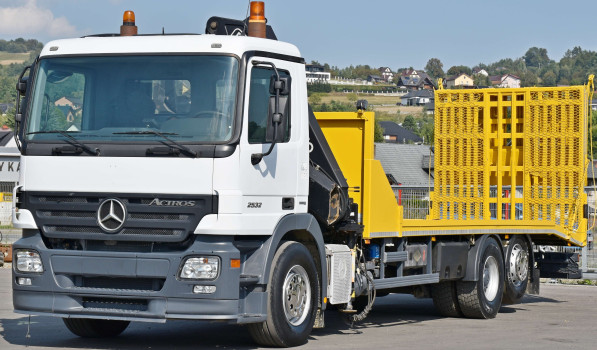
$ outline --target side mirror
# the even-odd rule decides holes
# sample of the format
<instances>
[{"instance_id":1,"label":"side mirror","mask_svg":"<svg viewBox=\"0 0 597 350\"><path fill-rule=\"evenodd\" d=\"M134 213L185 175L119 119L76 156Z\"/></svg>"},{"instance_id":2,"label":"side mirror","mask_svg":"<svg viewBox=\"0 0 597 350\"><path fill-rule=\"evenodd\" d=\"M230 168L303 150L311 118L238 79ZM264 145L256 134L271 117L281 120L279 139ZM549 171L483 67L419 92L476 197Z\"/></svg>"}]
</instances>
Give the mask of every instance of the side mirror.
<instances>
[{"instance_id":1,"label":"side mirror","mask_svg":"<svg viewBox=\"0 0 597 350\"><path fill-rule=\"evenodd\" d=\"M276 95L276 90L278 90L278 108L279 114L276 116L276 96L270 97L268 111L269 109L266 133L266 142L272 142L274 143L285 142L288 135L289 119L289 98L291 83L290 77L281 77L277 81L275 74L270 81L270 94Z\"/></svg>"},{"instance_id":2,"label":"side mirror","mask_svg":"<svg viewBox=\"0 0 597 350\"><path fill-rule=\"evenodd\" d=\"M22 114L27 102L26 101L26 95L29 76L24 76L31 68L31 66L26 66L23 70L19 76L16 86L17 94L16 98L15 111L15 128L14 137L18 148L20 149L20 141L18 136L20 131L20 124L22 120Z\"/></svg>"},{"instance_id":3,"label":"side mirror","mask_svg":"<svg viewBox=\"0 0 597 350\"><path fill-rule=\"evenodd\" d=\"M269 91L270 89L270 94L275 95L276 93L276 89L280 90L279 91L279 95L282 96L288 96L290 93L291 82L291 78L289 77L280 77L279 80L276 80L276 76L272 75L270 79L270 84Z\"/></svg>"},{"instance_id":4,"label":"side mirror","mask_svg":"<svg viewBox=\"0 0 597 350\"><path fill-rule=\"evenodd\" d=\"M28 77L23 77L23 79L17 82L16 86L16 90L22 94L25 94L27 89L27 83Z\"/></svg>"},{"instance_id":5,"label":"side mirror","mask_svg":"<svg viewBox=\"0 0 597 350\"><path fill-rule=\"evenodd\" d=\"M269 101L268 112L268 118L266 130L266 142L271 142L269 149L264 153L256 153L251 155L251 164L256 165L260 163L263 158L271 153L276 143L284 141L287 135L288 125L288 100L290 92L290 78L286 77L281 77L276 67L272 62L260 61L252 61L253 65L267 65L272 67L275 73L270 79L270 94L273 94Z\"/></svg>"}]
</instances>

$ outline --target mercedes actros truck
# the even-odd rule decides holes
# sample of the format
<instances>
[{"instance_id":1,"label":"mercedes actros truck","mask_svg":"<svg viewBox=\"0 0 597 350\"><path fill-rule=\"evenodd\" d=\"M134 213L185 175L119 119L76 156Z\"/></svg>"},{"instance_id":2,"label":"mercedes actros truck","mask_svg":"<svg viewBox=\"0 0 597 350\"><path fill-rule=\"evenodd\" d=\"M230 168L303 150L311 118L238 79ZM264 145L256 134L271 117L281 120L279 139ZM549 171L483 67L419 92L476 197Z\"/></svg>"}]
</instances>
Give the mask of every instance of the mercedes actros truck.
<instances>
[{"instance_id":1,"label":"mercedes actros truck","mask_svg":"<svg viewBox=\"0 0 597 350\"><path fill-rule=\"evenodd\" d=\"M442 316L494 318L503 303L517 303L527 291L538 291L539 274L533 244L586 245L586 168L588 87L458 90L436 90L433 192L417 200L426 214L418 219L404 218L404 206L398 203L379 161L375 160L374 115L362 100L351 113L313 113L308 106L305 62L296 46L278 40L265 19L263 2L252 2L250 15L244 22L214 16L207 21L204 35L138 34L133 11L125 12L121 32L48 42L35 62L19 76L15 136L21 152L20 180L14 191L13 223L24 235L13 247L13 295L15 312L60 317L71 332L82 337L117 336L133 321L162 322L173 319L206 320L245 324L257 344L290 347L306 342L313 327L323 327L325 308L331 305L353 321L362 320L370 310L376 294L405 293L432 298Z\"/></svg>"}]
</instances>

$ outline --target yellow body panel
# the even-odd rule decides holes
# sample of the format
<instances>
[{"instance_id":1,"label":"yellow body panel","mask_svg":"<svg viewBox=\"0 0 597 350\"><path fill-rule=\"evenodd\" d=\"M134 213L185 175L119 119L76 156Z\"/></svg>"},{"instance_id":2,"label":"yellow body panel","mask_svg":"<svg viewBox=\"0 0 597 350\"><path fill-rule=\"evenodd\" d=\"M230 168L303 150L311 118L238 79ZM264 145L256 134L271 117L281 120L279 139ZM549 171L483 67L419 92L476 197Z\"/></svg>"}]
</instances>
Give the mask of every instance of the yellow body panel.
<instances>
[{"instance_id":1,"label":"yellow body panel","mask_svg":"<svg viewBox=\"0 0 597 350\"><path fill-rule=\"evenodd\" d=\"M587 221L583 214L586 199L587 139L588 89L585 85L560 88L538 88L459 90L437 90L435 96L435 146L434 191L431 195L432 207L428 219L403 219L402 207L398 205L380 162L374 159L374 116L373 112L355 113L344 112L314 113L350 187L349 195L359 206L360 221L365 227L364 238L494 233L499 234L535 234L551 236L575 245L585 245Z\"/></svg>"},{"instance_id":2,"label":"yellow body panel","mask_svg":"<svg viewBox=\"0 0 597 350\"><path fill-rule=\"evenodd\" d=\"M402 208L398 206L393 192L389 184L380 162L374 158L374 113L370 112L359 113L341 112L316 112L315 116L346 179L349 186L349 195L359 207L359 215L360 221L364 226L364 238L398 236L402 218Z\"/></svg>"}]
</instances>

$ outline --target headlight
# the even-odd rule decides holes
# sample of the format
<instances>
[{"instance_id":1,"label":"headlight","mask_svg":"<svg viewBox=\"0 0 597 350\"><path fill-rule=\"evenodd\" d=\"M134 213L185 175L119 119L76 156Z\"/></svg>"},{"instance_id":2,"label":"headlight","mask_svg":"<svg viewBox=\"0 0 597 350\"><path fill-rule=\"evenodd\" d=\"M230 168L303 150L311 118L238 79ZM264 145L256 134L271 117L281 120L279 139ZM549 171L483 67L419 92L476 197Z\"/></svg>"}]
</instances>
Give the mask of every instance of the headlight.
<instances>
[{"instance_id":1,"label":"headlight","mask_svg":"<svg viewBox=\"0 0 597 350\"><path fill-rule=\"evenodd\" d=\"M33 250L16 250L16 269L18 272L29 273L40 273L44 271L42 261L40 257L39 253Z\"/></svg>"},{"instance_id":2,"label":"headlight","mask_svg":"<svg viewBox=\"0 0 597 350\"><path fill-rule=\"evenodd\" d=\"M184 264L179 273L179 277L183 279L214 279L218 276L220 259L217 257L193 257L187 259Z\"/></svg>"}]
</instances>

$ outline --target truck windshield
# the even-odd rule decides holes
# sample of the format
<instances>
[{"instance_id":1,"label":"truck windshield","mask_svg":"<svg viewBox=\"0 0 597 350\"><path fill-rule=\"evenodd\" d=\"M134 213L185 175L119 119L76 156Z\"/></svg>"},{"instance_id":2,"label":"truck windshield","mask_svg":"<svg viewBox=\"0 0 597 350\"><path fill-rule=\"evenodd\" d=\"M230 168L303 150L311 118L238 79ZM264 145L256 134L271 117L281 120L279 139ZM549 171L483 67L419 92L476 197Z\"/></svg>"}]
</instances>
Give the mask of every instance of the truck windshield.
<instances>
[{"instance_id":1,"label":"truck windshield","mask_svg":"<svg viewBox=\"0 0 597 350\"><path fill-rule=\"evenodd\" d=\"M223 143L230 139L233 131L238 75L238 59L228 56L141 56L63 57L42 59L36 74L33 98L25 127L26 140L31 141L53 141L64 138L59 131L74 132L77 139L89 142L159 142L163 140L157 133L136 131L152 130L163 133L176 142L207 143Z\"/></svg>"}]
</instances>

